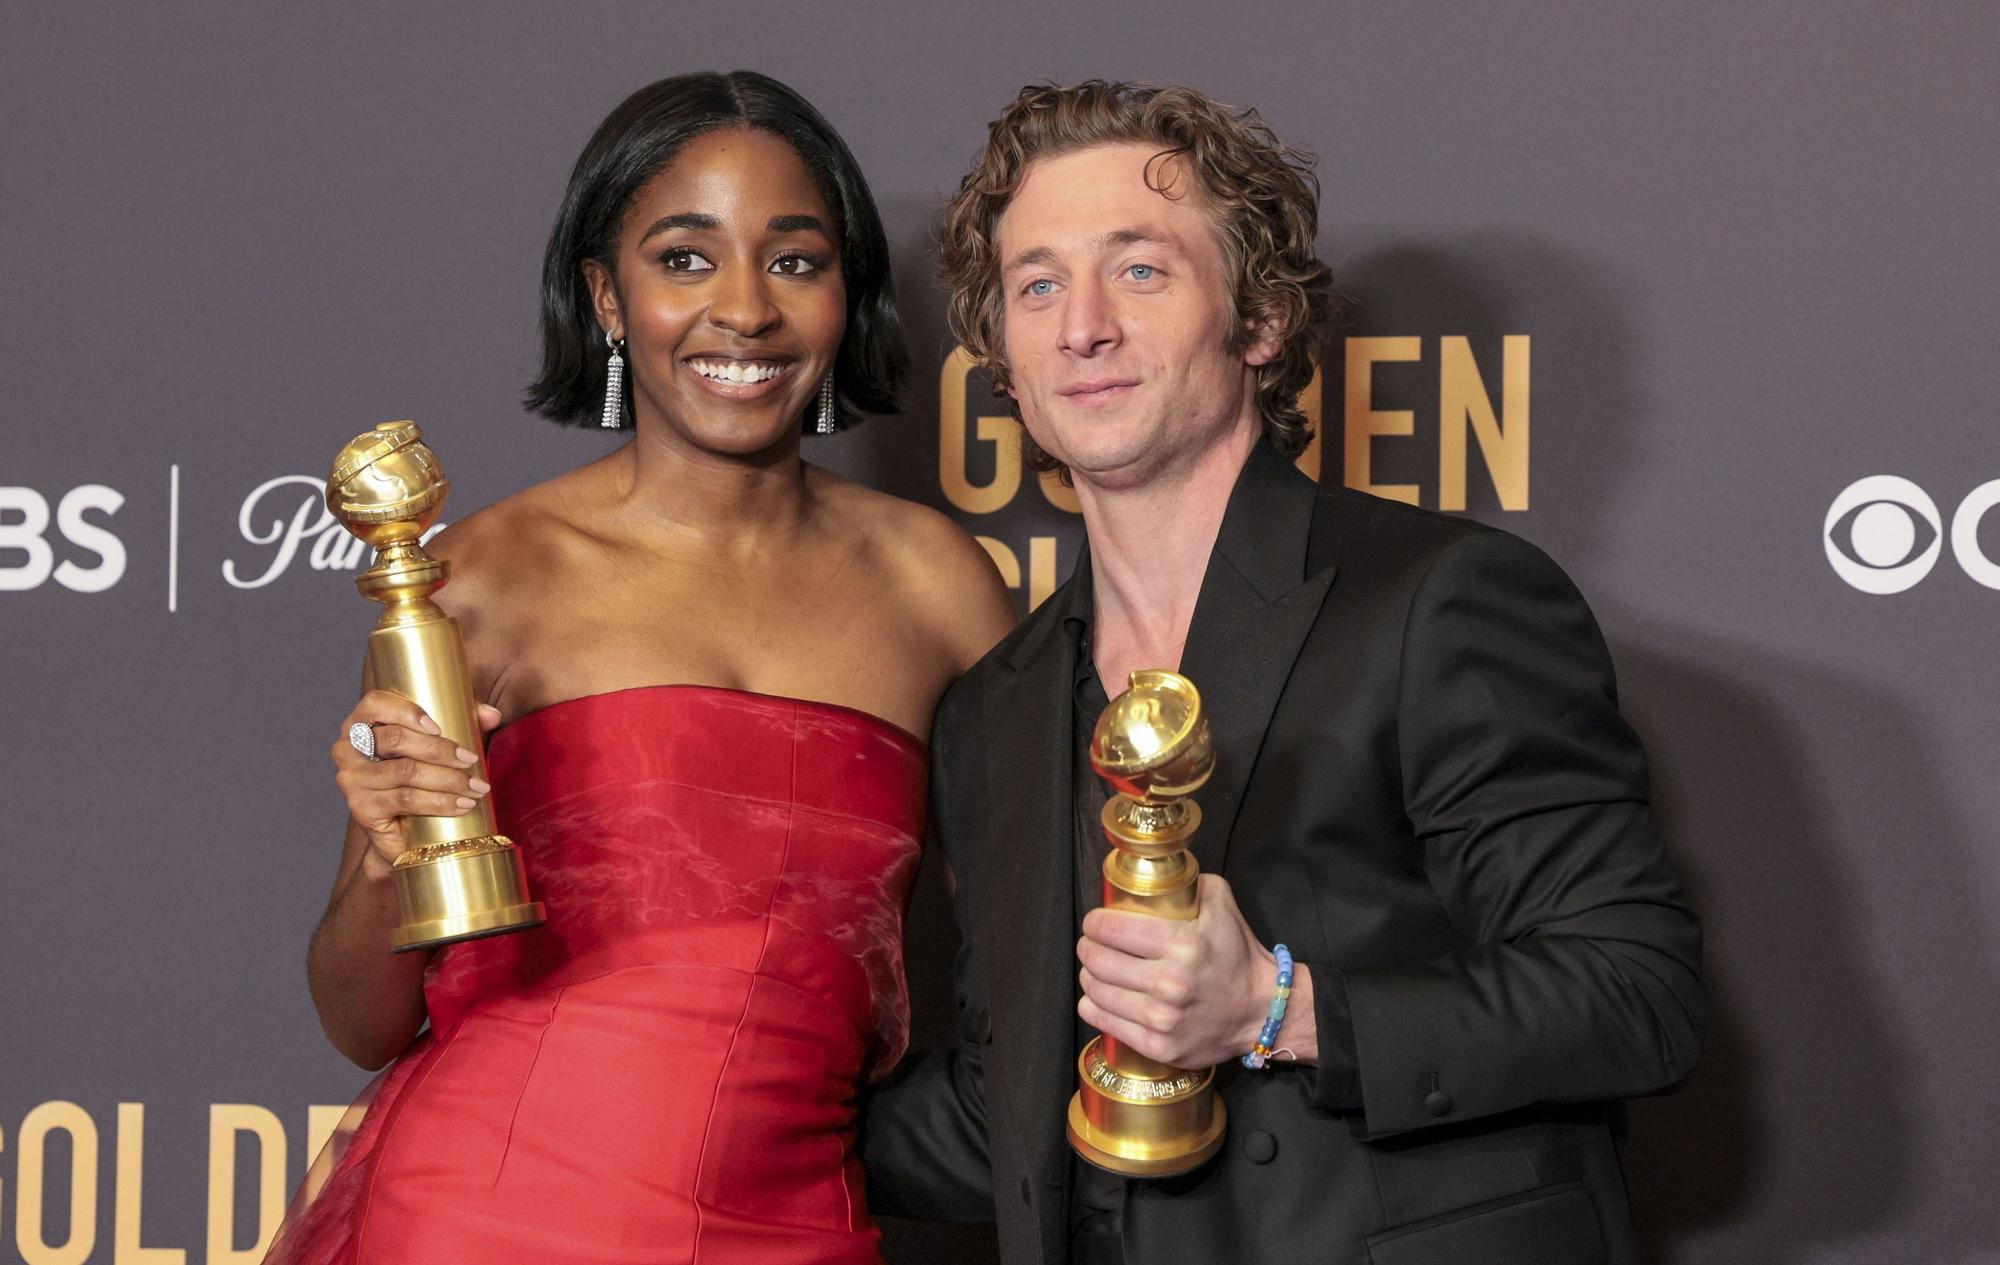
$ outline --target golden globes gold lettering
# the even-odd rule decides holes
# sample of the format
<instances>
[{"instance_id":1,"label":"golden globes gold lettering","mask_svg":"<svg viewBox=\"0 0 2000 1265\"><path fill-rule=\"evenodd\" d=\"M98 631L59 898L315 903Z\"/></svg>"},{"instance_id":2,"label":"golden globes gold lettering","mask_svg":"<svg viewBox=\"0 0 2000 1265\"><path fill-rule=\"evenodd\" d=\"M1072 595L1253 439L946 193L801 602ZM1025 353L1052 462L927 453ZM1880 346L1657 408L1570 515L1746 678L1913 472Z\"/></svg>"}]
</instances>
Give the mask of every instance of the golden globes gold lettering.
<instances>
[{"instance_id":1,"label":"golden globes gold lettering","mask_svg":"<svg viewBox=\"0 0 2000 1265\"><path fill-rule=\"evenodd\" d=\"M1477 441L1503 511L1525 510L1529 507L1530 389L1530 339L1524 335L1506 335L1502 341L1501 407L1497 417L1466 336L1451 336L1440 339L1440 408L1439 509L1460 512L1467 508L1468 428Z\"/></svg>"},{"instance_id":2,"label":"golden globes gold lettering","mask_svg":"<svg viewBox=\"0 0 2000 1265\"><path fill-rule=\"evenodd\" d=\"M210 1206L206 1239L206 1261L213 1265L250 1265L262 1259L282 1221L285 1203L287 1160L287 1134L277 1115L261 1105L240 1104L213 1104L210 1109L208 1180ZM237 1239L239 1139L254 1140L257 1157L254 1180L255 1234L248 1246L240 1246Z\"/></svg>"},{"instance_id":3,"label":"golden globes gold lettering","mask_svg":"<svg viewBox=\"0 0 2000 1265\"><path fill-rule=\"evenodd\" d=\"M144 1245L142 1214L145 1142L144 1105L136 1102L120 1102L117 1107L116 1168L113 1207L113 1261L118 1265L183 1265L185 1254L175 1249Z\"/></svg>"},{"instance_id":4,"label":"golden globes gold lettering","mask_svg":"<svg viewBox=\"0 0 2000 1265\"><path fill-rule=\"evenodd\" d=\"M1435 509L1466 511L1471 460L1468 432L1476 443L1502 511L1521 511L1530 508L1530 393L1531 341L1528 335L1506 335L1501 339L1500 402L1497 411L1466 336L1443 336L1438 341L1437 485ZM1417 413L1407 409L1377 409L1374 374L1378 366L1423 361L1425 341L1418 337L1353 337L1344 339L1343 480L1347 487L1414 505L1424 504L1424 489L1417 483L1377 483L1374 469L1375 441L1417 437ZM1318 477L1317 441L1300 460L1301 467Z\"/></svg>"},{"instance_id":5,"label":"golden globes gold lettering","mask_svg":"<svg viewBox=\"0 0 2000 1265\"><path fill-rule=\"evenodd\" d=\"M254 1265L263 1260L284 1216L289 1148L303 1139L305 1157L319 1156L336 1129L354 1124L360 1113L344 1105L311 1105L303 1129L290 1132L275 1111L253 1103L217 1103L206 1107L206 1233L185 1215L181 1235L193 1233L194 1243L177 1242L146 1223L176 1220L171 1194L165 1211L145 1168L148 1154L154 1159L152 1176L173 1179L201 1173L203 1136L185 1127L192 1123L188 1104L166 1103L167 1136L157 1139L149 1128L147 1103L118 1101L113 1122L103 1124L77 1102L53 1101L37 1104L22 1117L11 1153L7 1128L0 1124L0 1155L14 1162L12 1184L0 1180L0 1195L13 1218L10 1237L23 1265L75 1265L100 1258L124 1265L183 1265L195 1258L207 1265ZM96 1252L103 1237L99 1209L111 1207L110 1241L105 1253ZM312 1183L323 1171L307 1172L307 1198L318 1191Z\"/></svg>"},{"instance_id":6,"label":"golden globes gold lettering","mask_svg":"<svg viewBox=\"0 0 2000 1265\"><path fill-rule=\"evenodd\" d=\"M1419 503L1419 490L1416 484L1375 484L1372 469L1372 441L1376 438L1413 435L1415 413L1408 410L1376 410L1373 404L1373 370L1377 363L1417 361L1421 356L1421 345L1418 337L1349 337L1345 343L1345 473L1347 486L1382 497L1415 505Z\"/></svg>"},{"instance_id":7,"label":"golden globes gold lettering","mask_svg":"<svg viewBox=\"0 0 2000 1265\"><path fill-rule=\"evenodd\" d=\"M952 507L964 514L984 516L1006 509L1018 498L1026 469L1019 443L1019 424L1011 415L977 415L968 426L974 363L964 348L956 348L941 367L939 423L939 490ZM1026 594L1028 611L1038 606L1057 587L1057 537L1050 535L1029 536L1025 567L1017 546L988 533L975 537L992 558L1008 589ZM1052 472L1045 472L1036 481L1046 501L1057 510L1072 514L1081 513L1074 489L1062 484ZM975 483L974 467L991 458L991 477Z\"/></svg>"},{"instance_id":8,"label":"golden globes gold lettering","mask_svg":"<svg viewBox=\"0 0 2000 1265\"><path fill-rule=\"evenodd\" d=\"M1437 509L1466 511L1474 447L1483 461L1502 511L1529 509L1530 439L1530 337L1503 335L1497 408L1466 335L1450 335L1437 339ZM962 346L945 358L939 374L939 493L962 515L986 517L1015 507L1025 482L1018 421L1004 412L982 413L972 397L986 395L985 378ZM1375 366L1425 360L1424 338L1356 336L1343 339L1344 383L1340 479L1349 487L1417 505L1432 493L1426 484L1375 482L1376 440L1408 439L1427 445L1428 421L1421 439L1415 411L1375 407ZM1008 589L1024 593L1028 611L1037 608L1058 585L1058 538L1050 534L1029 535L1024 559L1019 537L979 531L976 538L992 558ZM1310 477L1321 482L1325 406L1323 376L1317 364L1297 403L1313 427L1310 442L1295 463ZM1049 471L1035 480L1045 501L1062 513L1081 513L1075 490ZM1388 453L1391 462L1414 455Z\"/></svg>"},{"instance_id":9,"label":"golden globes gold lettering","mask_svg":"<svg viewBox=\"0 0 2000 1265\"><path fill-rule=\"evenodd\" d=\"M1102 823L1113 849L1104 864L1104 907L1190 921L1198 913L1198 864L1187 848L1201 824L1201 811L1191 797L1209 779L1215 759L1211 730L1197 691L1185 676L1165 671L1133 672L1128 688L1109 704L1095 727L1090 753L1093 767L1116 791L1102 810ZM1189 1172L1208 1160L1221 1146L1226 1127L1225 1104L1214 1094L1213 1068L1182 1069L1152 1060L1101 1034L1088 1042L1078 1059L1079 1088L1068 1108L1067 1133L1077 1154L1094 1165L1126 1176L1159 1177Z\"/></svg>"},{"instance_id":10,"label":"golden globes gold lettering","mask_svg":"<svg viewBox=\"0 0 2000 1265\"><path fill-rule=\"evenodd\" d=\"M1054 591L1057 583L1057 543L1054 537L1034 536L1029 538L1029 559L1026 578L1029 611L1035 609ZM1022 562L1012 548L995 537L980 534L974 538L986 550L999 572L1006 587L1017 591L1022 587L1023 573Z\"/></svg>"},{"instance_id":11,"label":"golden globes gold lettering","mask_svg":"<svg viewBox=\"0 0 2000 1265\"><path fill-rule=\"evenodd\" d=\"M986 515L1007 506L1015 497L1022 483L1023 464L1017 439L1017 423L1011 416L983 415L976 417L976 435L967 434L968 378L974 366L970 354L962 347L954 349L941 368L939 427L939 487L952 505L967 514ZM994 469L991 478L983 483L973 483L970 471L970 446L973 441L989 446Z\"/></svg>"},{"instance_id":12,"label":"golden globes gold lettering","mask_svg":"<svg viewBox=\"0 0 2000 1265\"><path fill-rule=\"evenodd\" d=\"M385 607L368 641L367 661L375 686L406 696L425 710L447 738L480 756L473 773L485 779L484 749L460 630L430 597L448 581L448 565L426 554L419 540L441 511L450 486L415 422L385 422L353 440L338 454L325 492L328 509L351 533L377 550L375 564L355 580L362 594ZM460 817L405 817L410 849L394 862L393 880L401 921L391 938L397 952L536 926L545 918L542 904L531 899L518 849L497 831L490 795Z\"/></svg>"},{"instance_id":13,"label":"golden globes gold lettering","mask_svg":"<svg viewBox=\"0 0 2000 1265\"><path fill-rule=\"evenodd\" d=\"M42 1265L54 1261L84 1262L95 1248L97 1232L99 1137L95 1123L80 1105L64 1100L41 1103L26 1114L17 1131L19 1166L14 1204L16 1244L26 1265ZM59 1132L66 1134L68 1166L66 1200L70 1221L60 1242L50 1242L52 1228L46 1216L56 1202L45 1195L48 1180L63 1176L49 1170L49 1134Z\"/></svg>"}]
</instances>

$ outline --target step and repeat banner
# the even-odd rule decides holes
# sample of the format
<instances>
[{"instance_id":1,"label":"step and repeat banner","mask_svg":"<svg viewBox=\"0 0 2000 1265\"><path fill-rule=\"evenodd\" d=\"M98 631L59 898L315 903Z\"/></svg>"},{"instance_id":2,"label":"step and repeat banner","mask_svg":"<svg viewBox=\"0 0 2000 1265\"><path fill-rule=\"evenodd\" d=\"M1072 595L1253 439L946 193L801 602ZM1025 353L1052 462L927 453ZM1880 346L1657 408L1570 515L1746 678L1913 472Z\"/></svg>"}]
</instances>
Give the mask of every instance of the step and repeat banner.
<instances>
[{"instance_id":1,"label":"step and repeat banner","mask_svg":"<svg viewBox=\"0 0 2000 1265\"><path fill-rule=\"evenodd\" d=\"M1023 468L1010 420L944 333L927 234L998 109L1024 81L1098 76L1180 81L1247 105L1323 162L1322 250L1349 302L1306 398L1322 437L1302 463L1321 479L1506 526L1547 548L1591 596L1654 762L1659 813L1707 924L1711 1025L1703 1069L1682 1094L1632 1105L1623 1141L1637 1216L1657 1262L2000 1262L2000 1099L1990 1080L2000 1056L2000 681L2000 354L2000 21L1986 3L1527 5L1196 2L1147 6L690 3L677 5L49 6L13 15L0 53L0 949L0 1261L166 1265L255 1261L306 1166L365 1077L326 1046L305 992L303 954L333 873L344 819L324 752L352 699L373 608L351 586L367 559L321 508L320 483L338 446L377 420L420 420L453 480L447 520L605 452L616 438L557 429L524 414L541 249L573 158L604 112L640 84L683 69L755 67L799 87L851 142L884 209L917 370L902 413L808 445L810 460L946 511L984 543L1026 610L1066 576L1081 534L1073 495ZM908 928L920 1037L945 1034L952 930L939 883L925 876ZM890 1225L893 1260L992 1259L983 1231Z\"/></svg>"}]
</instances>

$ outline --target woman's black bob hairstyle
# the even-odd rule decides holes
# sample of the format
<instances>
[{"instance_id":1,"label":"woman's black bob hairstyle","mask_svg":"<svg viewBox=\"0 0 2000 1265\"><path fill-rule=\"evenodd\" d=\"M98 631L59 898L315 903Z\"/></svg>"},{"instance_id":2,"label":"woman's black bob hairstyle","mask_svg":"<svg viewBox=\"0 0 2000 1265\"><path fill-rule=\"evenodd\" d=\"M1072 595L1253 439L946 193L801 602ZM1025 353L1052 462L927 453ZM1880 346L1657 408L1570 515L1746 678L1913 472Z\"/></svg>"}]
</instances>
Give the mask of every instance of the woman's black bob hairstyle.
<instances>
[{"instance_id":1,"label":"woman's black bob hairstyle","mask_svg":"<svg viewBox=\"0 0 2000 1265\"><path fill-rule=\"evenodd\" d=\"M845 330L835 363L836 425L844 427L855 412L894 413L908 360L894 301L887 239L867 184L847 146L817 110L786 85L753 71L691 73L660 80L632 94L599 125L574 166L545 254L541 290L542 372L525 394L530 409L562 425L595 427L600 420L609 354L581 267L587 258L611 267L621 222L634 194L691 140L716 128L743 127L769 132L790 144L813 174L836 218L847 307ZM801 418L802 429L813 429L813 408Z\"/></svg>"}]
</instances>

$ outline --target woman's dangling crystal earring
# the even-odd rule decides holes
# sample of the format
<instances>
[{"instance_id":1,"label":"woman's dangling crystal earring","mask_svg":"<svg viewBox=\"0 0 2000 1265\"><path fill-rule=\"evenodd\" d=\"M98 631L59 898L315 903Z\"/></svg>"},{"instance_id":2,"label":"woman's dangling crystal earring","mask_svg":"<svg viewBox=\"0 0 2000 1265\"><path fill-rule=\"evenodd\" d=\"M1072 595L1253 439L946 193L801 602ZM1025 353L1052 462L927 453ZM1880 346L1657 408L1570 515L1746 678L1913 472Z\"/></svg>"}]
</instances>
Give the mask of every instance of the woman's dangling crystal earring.
<instances>
[{"instance_id":1,"label":"woman's dangling crystal earring","mask_svg":"<svg viewBox=\"0 0 2000 1265\"><path fill-rule=\"evenodd\" d=\"M829 435L836 431L835 406L835 393L832 373L830 371L822 382L818 395L816 422L816 434Z\"/></svg>"},{"instance_id":2,"label":"woman's dangling crystal earring","mask_svg":"<svg viewBox=\"0 0 2000 1265\"><path fill-rule=\"evenodd\" d=\"M615 339L607 330L605 340L611 352L607 368L606 388L601 423L603 429L621 429L623 424L623 390L624 360L622 354L624 343L623 339Z\"/></svg>"}]
</instances>

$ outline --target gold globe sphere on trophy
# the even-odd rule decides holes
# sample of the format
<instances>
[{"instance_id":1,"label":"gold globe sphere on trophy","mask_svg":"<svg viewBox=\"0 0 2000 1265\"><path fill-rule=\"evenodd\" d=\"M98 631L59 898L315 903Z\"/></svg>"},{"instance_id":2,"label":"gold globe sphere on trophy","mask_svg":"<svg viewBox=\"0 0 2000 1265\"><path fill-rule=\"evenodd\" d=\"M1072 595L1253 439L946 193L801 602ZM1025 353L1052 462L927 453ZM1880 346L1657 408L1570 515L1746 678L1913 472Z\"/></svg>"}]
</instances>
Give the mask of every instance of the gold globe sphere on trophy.
<instances>
[{"instance_id":1,"label":"gold globe sphere on trophy","mask_svg":"<svg viewBox=\"0 0 2000 1265\"><path fill-rule=\"evenodd\" d=\"M1105 908L1191 921L1198 914L1198 863L1187 849L1201 822L1201 810L1191 797L1208 779L1216 762L1210 727L1194 684L1174 672L1134 671L1127 689L1109 704L1095 726L1090 752L1093 769L1116 790L1102 811L1102 823L1113 850L1103 864ZM1127 1176L1160 1177L1189 1172L1210 1159L1221 1146L1226 1126L1225 1104L1214 1094L1214 1069L1183 1070L1149 1059L1101 1034L1087 1044L1078 1059L1079 1089L1068 1107L1067 1133L1077 1154L1098 1167Z\"/></svg>"},{"instance_id":2,"label":"gold globe sphere on trophy","mask_svg":"<svg viewBox=\"0 0 2000 1265\"><path fill-rule=\"evenodd\" d=\"M428 556L419 540L439 517L450 486L414 421L384 422L350 441L337 456L325 491L328 508L349 532L377 551L373 566L355 580L361 594L385 606L367 644L367 662L374 685L410 698L436 722L444 737L479 756L471 774L487 780L483 743L460 629L431 599L448 580L449 564ZM490 795L459 817L404 817L409 849L394 862L393 882L401 922L392 935L392 948L399 952L536 926L544 921L543 905L531 899L519 849L496 829Z\"/></svg>"}]
</instances>

